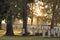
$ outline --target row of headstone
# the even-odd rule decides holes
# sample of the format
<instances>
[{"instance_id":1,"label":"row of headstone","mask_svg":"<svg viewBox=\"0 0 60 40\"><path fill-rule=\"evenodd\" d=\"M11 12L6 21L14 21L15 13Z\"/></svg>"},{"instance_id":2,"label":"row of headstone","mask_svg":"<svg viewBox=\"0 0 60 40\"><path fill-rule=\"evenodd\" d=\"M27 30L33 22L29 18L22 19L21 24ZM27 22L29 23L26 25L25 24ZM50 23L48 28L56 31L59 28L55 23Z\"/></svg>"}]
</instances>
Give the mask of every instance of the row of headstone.
<instances>
[{"instance_id":1,"label":"row of headstone","mask_svg":"<svg viewBox=\"0 0 60 40\"><path fill-rule=\"evenodd\" d=\"M43 37L52 37L50 36L56 37L60 37L60 27L54 27L54 29L51 29L51 30L47 28L43 28ZM47 36L46 34L47 31Z\"/></svg>"},{"instance_id":2,"label":"row of headstone","mask_svg":"<svg viewBox=\"0 0 60 40\"><path fill-rule=\"evenodd\" d=\"M42 27L42 32L43 30L42 35L44 37L52 37L50 36L56 37L60 37L60 27L53 27L55 28L50 30L50 27ZM34 28L28 27L27 29L29 33L32 29L33 36L34 35L36 35L34 34L40 30L40 28L38 28L32 27ZM24 30L23 28L23 32L24 34Z\"/></svg>"}]
</instances>

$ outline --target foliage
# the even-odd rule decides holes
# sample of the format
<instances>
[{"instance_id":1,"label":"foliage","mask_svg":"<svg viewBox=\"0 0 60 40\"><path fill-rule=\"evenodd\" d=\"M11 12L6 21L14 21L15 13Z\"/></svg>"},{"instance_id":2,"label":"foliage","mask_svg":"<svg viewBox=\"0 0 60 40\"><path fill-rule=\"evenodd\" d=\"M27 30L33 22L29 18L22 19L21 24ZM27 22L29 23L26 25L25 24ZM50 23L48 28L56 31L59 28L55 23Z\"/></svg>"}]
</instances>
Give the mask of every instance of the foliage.
<instances>
[{"instance_id":1,"label":"foliage","mask_svg":"<svg viewBox=\"0 0 60 40\"><path fill-rule=\"evenodd\" d=\"M44 8L45 10L48 15L45 17L45 20L49 20L50 19L50 22L52 20L53 11L54 11L54 23L60 23L60 5L59 4L60 4L60 0L43 0L44 3L45 3L44 6L46 6L47 5L47 8ZM53 5L55 5L55 9ZM53 3L54 3L54 4ZM54 9L53 8L54 8ZM55 10L55 11L54 11Z\"/></svg>"},{"instance_id":2,"label":"foliage","mask_svg":"<svg viewBox=\"0 0 60 40\"><path fill-rule=\"evenodd\" d=\"M6 19L7 13L7 12L9 9L9 5L8 1L4 0L1 2L0 0L0 16L1 18L0 19L2 20Z\"/></svg>"}]
</instances>

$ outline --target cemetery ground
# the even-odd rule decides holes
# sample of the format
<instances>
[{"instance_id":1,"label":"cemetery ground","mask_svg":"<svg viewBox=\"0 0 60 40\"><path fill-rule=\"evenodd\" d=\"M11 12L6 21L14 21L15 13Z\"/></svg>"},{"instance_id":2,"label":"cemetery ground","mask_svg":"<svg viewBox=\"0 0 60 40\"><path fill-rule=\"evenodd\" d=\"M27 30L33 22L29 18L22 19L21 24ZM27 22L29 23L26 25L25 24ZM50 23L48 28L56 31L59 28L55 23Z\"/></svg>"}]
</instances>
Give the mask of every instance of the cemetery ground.
<instances>
[{"instance_id":1,"label":"cemetery ground","mask_svg":"<svg viewBox=\"0 0 60 40\"><path fill-rule=\"evenodd\" d=\"M60 38L50 37L48 39L48 37L36 36L21 36L20 33L21 35L21 31L17 29L14 30L15 35L19 35L18 36L4 36L5 32L5 30L0 30L0 40L60 40Z\"/></svg>"}]
</instances>

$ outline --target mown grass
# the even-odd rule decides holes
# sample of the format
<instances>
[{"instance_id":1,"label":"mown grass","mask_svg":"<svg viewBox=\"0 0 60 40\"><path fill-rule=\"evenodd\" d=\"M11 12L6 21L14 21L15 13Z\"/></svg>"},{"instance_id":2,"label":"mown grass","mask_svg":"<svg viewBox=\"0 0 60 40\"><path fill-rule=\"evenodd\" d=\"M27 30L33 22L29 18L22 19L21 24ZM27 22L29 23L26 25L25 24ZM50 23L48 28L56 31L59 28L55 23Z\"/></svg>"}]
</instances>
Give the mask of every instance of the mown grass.
<instances>
[{"instance_id":1,"label":"mown grass","mask_svg":"<svg viewBox=\"0 0 60 40\"><path fill-rule=\"evenodd\" d=\"M60 38L44 38L40 36L33 36L29 37L28 35L28 37L16 36L2 36L4 37L0 37L0 40L60 40Z\"/></svg>"}]
</instances>

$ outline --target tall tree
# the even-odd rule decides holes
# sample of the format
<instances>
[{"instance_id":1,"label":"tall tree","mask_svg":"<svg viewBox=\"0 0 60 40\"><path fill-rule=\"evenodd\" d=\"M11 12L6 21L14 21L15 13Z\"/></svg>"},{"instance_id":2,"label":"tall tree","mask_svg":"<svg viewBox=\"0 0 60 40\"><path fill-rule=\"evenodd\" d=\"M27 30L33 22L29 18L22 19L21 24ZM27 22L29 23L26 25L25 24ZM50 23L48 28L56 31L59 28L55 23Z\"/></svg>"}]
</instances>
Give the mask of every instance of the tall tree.
<instances>
[{"instance_id":1,"label":"tall tree","mask_svg":"<svg viewBox=\"0 0 60 40\"><path fill-rule=\"evenodd\" d=\"M46 5L50 5L50 9L48 9L52 12L49 14L52 14L51 21L51 27L49 28L53 29L54 27L55 18L56 14L55 16L56 12L56 8L57 0L52 0L54 1L50 0L43 0L48 4ZM48 13L48 10L47 11Z\"/></svg>"},{"instance_id":2,"label":"tall tree","mask_svg":"<svg viewBox=\"0 0 60 40\"><path fill-rule=\"evenodd\" d=\"M54 20L55 16L56 4L56 0L52 0L55 1L53 3L52 14L53 12L52 16L51 25L51 29L53 29L54 25Z\"/></svg>"},{"instance_id":3,"label":"tall tree","mask_svg":"<svg viewBox=\"0 0 60 40\"><path fill-rule=\"evenodd\" d=\"M14 35L13 31L12 22L12 14L13 14L11 9L7 19L7 25L6 32L6 36L13 36Z\"/></svg>"},{"instance_id":4,"label":"tall tree","mask_svg":"<svg viewBox=\"0 0 60 40\"><path fill-rule=\"evenodd\" d=\"M0 1L0 31L1 29L1 23L2 19L1 21L2 15L1 16L2 13L3 10L1 9L4 9L2 7L4 2L1 0ZM1 10L2 10L2 11L1 11Z\"/></svg>"},{"instance_id":5,"label":"tall tree","mask_svg":"<svg viewBox=\"0 0 60 40\"><path fill-rule=\"evenodd\" d=\"M9 9L8 3L7 5L6 0L0 0L0 28L1 30L1 25L2 19L3 21L6 17L5 14L7 14L7 10Z\"/></svg>"},{"instance_id":6,"label":"tall tree","mask_svg":"<svg viewBox=\"0 0 60 40\"><path fill-rule=\"evenodd\" d=\"M30 1L26 0L24 1L23 10L23 15L22 13L23 17L22 15L23 19L23 26L24 34L22 34L26 36L29 35L28 33L27 26L27 4L35 1L31 0L28 0Z\"/></svg>"},{"instance_id":7,"label":"tall tree","mask_svg":"<svg viewBox=\"0 0 60 40\"><path fill-rule=\"evenodd\" d=\"M10 3L12 2L8 0L7 2L9 2L9 7L10 5L9 10L10 11L6 14L8 15L7 18L7 22L6 33L5 35L8 36L13 36L14 35L13 31L12 20L13 13L11 5L13 5Z\"/></svg>"}]
</instances>

